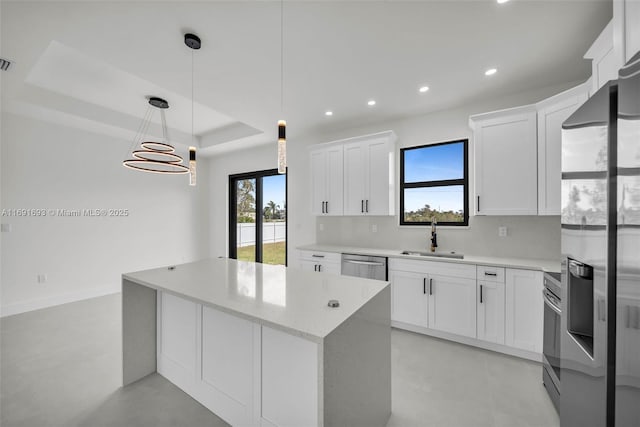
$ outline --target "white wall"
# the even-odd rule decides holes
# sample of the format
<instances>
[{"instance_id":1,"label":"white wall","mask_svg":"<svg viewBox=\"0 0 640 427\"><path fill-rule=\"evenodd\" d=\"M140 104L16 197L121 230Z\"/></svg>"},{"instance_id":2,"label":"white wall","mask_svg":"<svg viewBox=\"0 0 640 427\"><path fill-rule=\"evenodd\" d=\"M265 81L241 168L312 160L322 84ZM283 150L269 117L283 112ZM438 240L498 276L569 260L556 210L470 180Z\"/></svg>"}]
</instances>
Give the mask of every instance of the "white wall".
<instances>
[{"instance_id":1,"label":"white wall","mask_svg":"<svg viewBox=\"0 0 640 427\"><path fill-rule=\"evenodd\" d=\"M472 133L468 126L468 117L474 114L534 103L581 83L575 82L514 95L499 99L481 100L457 109L410 117L382 123L357 127L329 128L324 131L288 139L288 219L289 229L288 256L291 264L296 246L316 242L320 243L405 249L419 249L428 246L427 227L399 227L397 217L380 217L358 218L349 217L317 218L310 214L308 149L309 145L392 129L398 135L398 148L465 138L469 138L471 154L473 149ZM558 216L548 217L472 217L468 228L440 227L439 234L439 250L454 250L469 254L552 259L560 255L560 221ZM228 174L276 167L276 142L249 152L234 152L216 156L210 160L211 176L211 255L216 256L227 256ZM509 235L505 238L498 238L498 226L508 226ZM470 161L470 195L473 195L473 165ZM370 227L377 224L378 232L373 234ZM318 230L322 223L324 231Z\"/></svg>"},{"instance_id":2,"label":"white wall","mask_svg":"<svg viewBox=\"0 0 640 427\"><path fill-rule=\"evenodd\" d=\"M168 176L138 172L124 168L121 163L128 156L131 142L5 113L2 117L2 209L32 208L49 210L66 209L129 209L128 217L64 217L48 215L44 217L2 217L2 223L11 224L13 231L2 233L1 311L5 315L119 291L121 273L195 260L206 256L208 251L208 175L205 162L199 162L197 187L189 187L187 175ZM47 283L37 283L38 274L47 274Z\"/></svg>"}]
</instances>

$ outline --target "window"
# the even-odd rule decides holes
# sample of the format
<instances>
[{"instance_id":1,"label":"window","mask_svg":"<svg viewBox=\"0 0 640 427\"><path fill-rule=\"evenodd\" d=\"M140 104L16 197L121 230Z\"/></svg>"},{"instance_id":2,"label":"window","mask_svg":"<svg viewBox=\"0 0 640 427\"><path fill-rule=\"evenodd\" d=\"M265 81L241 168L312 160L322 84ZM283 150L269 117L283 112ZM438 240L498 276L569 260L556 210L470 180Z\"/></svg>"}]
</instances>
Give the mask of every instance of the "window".
<instances>
[{"instance_id":1,"label":"window","mask_svg":"<svg viewBox=\"0 0 640 427\"><path fill-rule=\"evenodd\" d=\"M439 225L468 225L468 139L415 147L400 149L400 225L429 225L434 217Z\"/></svg>"},{"instance_id":2,"label":"window","mask_svg":"<svg viewBox=\"0 0 640 427\"><path fill-rule=\"evenodd\" d=\"M278 174L277 169L231 175L229 181L229 257L235 259L265 263L286 265L287 227L286 216L286 205L287 183L285 174ZM255 209L260 205L262 209Z\"/></svg>"}]
</instances>

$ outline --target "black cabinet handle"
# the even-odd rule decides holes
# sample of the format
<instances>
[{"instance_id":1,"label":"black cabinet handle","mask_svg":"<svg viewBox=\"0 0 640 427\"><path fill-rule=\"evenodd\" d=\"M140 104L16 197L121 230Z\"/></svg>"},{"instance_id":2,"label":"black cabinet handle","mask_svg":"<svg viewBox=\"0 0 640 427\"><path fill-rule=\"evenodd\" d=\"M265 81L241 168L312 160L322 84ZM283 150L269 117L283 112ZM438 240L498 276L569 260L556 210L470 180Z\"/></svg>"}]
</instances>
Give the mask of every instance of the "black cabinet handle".
<instances>
[{"instance_id":1,"label":"black cabinet handle","mask_svg":"<svg viewBox=\"0 0 640 427\"><path fill-rule=\"evenodd\" d=\"M322 213L325 213L325 203L326 202L322 201Z\"/></svg>"},{"instance_id":2,"label":"black cabinet handle","mask_svg":"<svg viewBox=\"0 0 640 427\"><path fill-rule=\"evenodd\" d=\"M325 204L326 208L325 213L329 213L328 205L328 201L325 202L326 206Z\"/></svg>"},{"instance_id":3,"label":"black cabinet handle","mask_svg":"<svg viewBox=\"0 0 640 427\"><path fill-rule=\"evenodd\" d=\"M364 200L361 200L361 213L365 212L364 211Z\"/></svg>"},{"instance_id":4,"label":"black cabinet handle","mask_svg":"<svg viewBox=\"0 0 640 427\"><path fill-rule=\"evenodd\" d=\"M480 302L482 305L483 301L483 285L480 285Z\"/></svg>"},{"instance_id":5,"label":"black cabinet handle","mask_svg":"<svg viewBox=\"0 0 640 427\"><path fill-rule=\"evenodd\" d=\"M423 294L426 294L426 278L423 278Z\"/></svg>"},{"instance_id":6,"label":"black cabinet handle","mask_svg":"<svg viewBox=\"0 0 640 427\"><path fill-rule=\"evenodd\" d=\"M495 272L486 272L485 270L484 275L487 276L492 276L496 277L497 275L497 273Z\"/></svg>"},{"instance_id":7,"label":"black cabinet handle","mask_svg":"<svg viewBox=\"0 0 640 427\"><path fill-rule=\"evenodd\" d=\"M477 199L477 211L480 212L480 197L478 194Z\"/></svg>"},{"instance_id":8,"label":"black cabinet handle","mask_svg":"<svg viewBox=\"0 0 640 427\"><path fill-rule=\"evenodd\" d=\"M431 278L430 277L429 288L429 295L433 295L432 287L433 283L433 279Z\"/></svg>"},{"instance_id":9,"label":"black cabinet handle","mask_svg":"<svg viewBox=\"0 0 640 427\"><path fill-rule=\"evenodd\" d=\"M367 212L369 212L368 207L368 198L365 202L365 212L369 213Z\"/></svg>"},{"instance_id":10,"label":"black cabinet handle","mask_svg":"<svg viewBox=\"0 0 640 427\"><path fill-rule=\"evenodd\" d=\"M318 272L317 271L317 265L318 264L314 265L314 271Z\"/></svg>"}]
</instances>

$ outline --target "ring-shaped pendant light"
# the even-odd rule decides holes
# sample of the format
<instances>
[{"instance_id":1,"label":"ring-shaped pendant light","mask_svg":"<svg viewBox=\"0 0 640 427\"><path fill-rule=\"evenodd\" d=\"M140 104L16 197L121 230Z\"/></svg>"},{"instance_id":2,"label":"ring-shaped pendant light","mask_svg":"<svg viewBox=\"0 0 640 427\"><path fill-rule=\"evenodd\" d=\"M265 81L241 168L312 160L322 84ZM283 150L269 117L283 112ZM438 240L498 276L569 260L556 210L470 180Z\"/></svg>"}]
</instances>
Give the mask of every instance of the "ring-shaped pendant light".
<instances>
[{"instance_id":1,"label":"ring-shaped pendant light","mask_svg":"<svg viewBox=\"0 0 640 427\"><path fill-rule=\"evenodd\" d=\"M123 161L123 165L128 168L135 170L153 173L164 174L185 174L189 172L189 168L182 164L183 158L175 153L175 149L169 142L166 120L164 111L169 108L168 102L162 98L154 97L150 97L149 102L151 111L148 111L139 130L136 142L143 137L150 125L154 107L159 110L161 116L163 140L168 142L146 141L140 143L142 149L134 150L132 154L133 159L128 159Z\"/></svg>"}]
</instances>

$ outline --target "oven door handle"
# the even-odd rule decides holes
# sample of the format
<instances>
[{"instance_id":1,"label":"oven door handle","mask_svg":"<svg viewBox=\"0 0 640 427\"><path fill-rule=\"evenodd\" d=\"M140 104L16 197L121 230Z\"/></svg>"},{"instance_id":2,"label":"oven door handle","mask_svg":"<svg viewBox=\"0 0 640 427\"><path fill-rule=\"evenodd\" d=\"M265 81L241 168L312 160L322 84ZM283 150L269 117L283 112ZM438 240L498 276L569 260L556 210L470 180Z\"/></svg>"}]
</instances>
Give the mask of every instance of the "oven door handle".
<instances>
[{"instance_id":1,"label":"oven door handle","mask_svg":"<svg viewBox=\"0 0 640 427\"><path fill-rule=\"evenodd\" d=\"M556 314L561 315L561 309L552 301L550 299L544 289L542 292L543 293L543 297L545 304L549 306Z\"/></svg>"}]
</instances>

